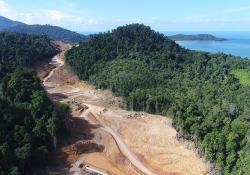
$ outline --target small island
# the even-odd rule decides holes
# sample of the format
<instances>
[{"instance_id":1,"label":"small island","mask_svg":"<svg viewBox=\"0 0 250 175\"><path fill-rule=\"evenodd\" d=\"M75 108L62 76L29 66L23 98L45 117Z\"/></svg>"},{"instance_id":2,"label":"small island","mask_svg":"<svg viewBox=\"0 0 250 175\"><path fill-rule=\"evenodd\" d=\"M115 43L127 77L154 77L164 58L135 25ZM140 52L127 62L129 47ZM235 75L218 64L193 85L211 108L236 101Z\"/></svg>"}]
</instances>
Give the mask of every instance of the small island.
<instances>
[{"instance_id":1,"label":"small island","mask_svg":"<svg viewBox=\"0 0 250 175\"><path fill-rule=\"evenodd\" d=\"M168 38L172 39L170 40L179 41L193 41L197 40L204 41L224 41L228 39L223 38L219 38L210 34L204 34L190 35L178 34L176 35L168 36Z\"/></svg>"}]
</instances>

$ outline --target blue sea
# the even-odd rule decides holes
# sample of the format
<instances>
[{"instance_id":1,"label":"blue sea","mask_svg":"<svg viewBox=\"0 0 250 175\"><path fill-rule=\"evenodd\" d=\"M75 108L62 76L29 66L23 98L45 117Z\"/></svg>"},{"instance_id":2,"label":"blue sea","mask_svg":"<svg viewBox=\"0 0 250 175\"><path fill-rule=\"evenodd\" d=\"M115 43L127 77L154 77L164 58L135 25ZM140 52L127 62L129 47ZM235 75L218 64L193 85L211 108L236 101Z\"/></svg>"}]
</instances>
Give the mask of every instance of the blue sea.
<instances>
[{"instance_id":1,"label":"blue sea","mask_svg":"<svg viewBox=\"0 0 250 175\"><path fill-rule=\"evenodd\" d=\"M199 32L185 32L181 31L177 32L176 31L172 31L170 32L163 32L166 36L178 34L211 34L217 37L224 38L228 39L225 41L177 41L178 44L185 48L187 48L193 50L198 50L212 52L214 53L221 52L228 54L233 54L231 55L239 56L245 58L250 58L250 31L248 32L227 32L229 31L224 32L220 31L220 32L209 31L203 32L205 31Z\"/></svg>"},{"instance_id":2,"label":"blue sea","mask_svg":"<svg viewBox=\"0 0 250 175\"><path fill-rule=\"evenodd\" d=\"M214 53L222 52L227 54L231 54L237 56L239 56L245 58L250 58L250 31L235 31L231 32L227 31L168 31L164 32L160 32L167 36L171 35L180 34L211 34L217 37L228 39L225 41L177 41L177 43L183 47L188 49L202 51L206 51ZM98 32L83 32L81 33L86 35L100 33Z\"/></svg>"}]
</instances>

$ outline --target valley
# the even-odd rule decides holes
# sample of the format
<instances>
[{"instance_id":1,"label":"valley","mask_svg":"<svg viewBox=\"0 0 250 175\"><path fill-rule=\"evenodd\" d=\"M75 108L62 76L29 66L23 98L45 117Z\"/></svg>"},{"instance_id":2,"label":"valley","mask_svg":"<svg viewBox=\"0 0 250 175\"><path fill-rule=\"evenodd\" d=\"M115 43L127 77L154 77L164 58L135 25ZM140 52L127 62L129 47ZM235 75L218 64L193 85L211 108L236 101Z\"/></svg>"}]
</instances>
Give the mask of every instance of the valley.
<instances>
[{"instance_id":1,"label":"valley","mask_svg":"<svg viewBox=\"0 0 250 175\"><path fill-rule=\"evenodd\" d=\"M115 96L108 90L99 90L83 81L80 81L76 75L70 71L68 67L64 64L64 52L72 47L61 42L57 43L61 47L61 52L53 58L51 62L40 67L37 71L39 76L43 81L44 86L47 92L54 102L68 105L71 112L71 116L69 125L70 131L70 141L57 151L56 157L62 162L62 156L69 167L69 172L73 174L83 174L84 168L81 168L85 165L92 167L102 172L114 175L119 174L124 175L139 174L176 175L204 175L209 173L209 165L203 161L196 152L192 144L184 141L178 141L176 130L173 128L171 119L163 116L149 114L142 112L127 111L120 108L121 98Z\"/></svg>"},{"instance_id":2,"label":"valley","mask_svg":"<svg viewBox=\"0 0 250 175\"><path fill-rule=\"evenodd\" d=\"M248 16L250 16L249 2L242 0L230 2L224 1L195 2L185 1L114 1L83 1L79 0L69 1L14 1L0 0L0 175L249 175L250 169L250 36Z\"/></svg>"}]
</instances>

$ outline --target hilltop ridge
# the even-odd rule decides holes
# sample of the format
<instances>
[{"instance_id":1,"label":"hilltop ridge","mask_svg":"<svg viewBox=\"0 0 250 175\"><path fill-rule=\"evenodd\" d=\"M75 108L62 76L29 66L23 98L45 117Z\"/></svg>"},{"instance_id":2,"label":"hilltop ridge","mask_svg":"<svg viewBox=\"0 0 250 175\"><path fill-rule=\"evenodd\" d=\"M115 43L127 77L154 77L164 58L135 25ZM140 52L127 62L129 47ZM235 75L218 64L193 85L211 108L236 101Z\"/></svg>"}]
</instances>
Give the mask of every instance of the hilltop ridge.
<instances>
[{"instance_id":1,"label":"hilltop ridge","mask_svg":"<svg viewBox=\"0 0 250 175\"><path fill-rule=\"evenodd\" d=\"M24 23L18 21L14 21L2 16L0 16L0 31L1 31L7 28L16 26L20 25L24 25Z\"/></svg>"},{"instance_id":2,"label":"hilltop ridge","mask_svg":"<svg viewBox=\"0 0 250 175\"><path fill-rule=\"evenodd\" d=\"M18 21L14 21L10 19L0 16L0 32L5 32L24 33L38 35L45 35L54 40L59 40L70 43L78 43L87 39L88 37L84 35L65 29L61 27L49 25L29 25Z\"/></svg>"}]
</instances>

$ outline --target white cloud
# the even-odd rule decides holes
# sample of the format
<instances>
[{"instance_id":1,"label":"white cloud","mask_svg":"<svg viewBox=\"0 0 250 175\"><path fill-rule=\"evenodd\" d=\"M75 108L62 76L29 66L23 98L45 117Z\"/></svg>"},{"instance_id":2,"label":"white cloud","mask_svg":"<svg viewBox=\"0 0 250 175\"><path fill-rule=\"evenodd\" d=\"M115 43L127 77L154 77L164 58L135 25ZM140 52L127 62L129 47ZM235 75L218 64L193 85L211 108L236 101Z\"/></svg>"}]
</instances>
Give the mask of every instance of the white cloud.
<instances>
[{"instance_id":1,"label":"white cloud","mask_svg":"<svg viewBox=\"0 0 250 175\"><path fill-rule=\"evenodd\" d=\"M0 3L0 13L3 14L8 12L7 4L3 1L1 0Z\"/></svg>"},{"instance_id":2,"label":"white cloud","mask_svg":"<svg viewBox=\"0 0 250 175\"><path fill-rule=\"evenodd\" d=\"M22 23L23 22L30 24L32 20L32 14L30 13L20 13L21 20L22 19L23 19Z\"/></svg>"},{"instance_id":3,"label":"white cloud","mask_svg":"<svg viewBox=\"0 0 250 175\"><path fill-rule=\"evenodd\" d=\"M79 31L90 30L96 26L100 25L101 23L97 20L93 18L88 18L80 17L76 15L68 13L66 13L56 9L31 9L27 11L16 11L12 10L5 0L0 0L0 15L9 18L13 20L17 20L28 24L46 24L55 25L67 28L71 30Z\"/></svg>"},{"instance_id":4,"label":"white cloud","mask_svg":"<svg viewBox=\"0 0 250 175\"><path fill-rule=\"evenodd\" d=\"M16 20L27 23L28 24L46 24L55 25L67 28L71 30L80 31L87 30L87 28L92 28L97 25L98 25L102 24L97 20L93 18L86 18L77 16L72 14L66 13L63 12L55 9L49 9L51 10L45 9L40 9L40 10L25 12L26 13L20 12L22 13L15 14Z\"/></svg>"},{"instance_id":5,"label":"white cloud","mask_svg":"<svg viewBox=\"0 0 250 175\"><path fill-rule=\"evenodd\" d=\"M97 20L90 18L84 18L72 15L69 15L64 19L68 21L73 21L71 22L81 25L97 25L99 22Z\"/></svg>"},{"instance_id":6,"label":"white cloud","mask_svg":"<svg viewBox=\"0 0 250 175\"><path fill-rule=\"evenodd\" d=\"M53 21L57 22L61 22L65 16L64 15L61 11L55 10L50 10L49 9L48 14L51 18Z\"/></svg>"},{"instance_id":7,"label":"white cloud","mask_svg":"<svg viewBox=\"0 0 250 175\"><path fill-rule=\"evenodd\" d=\"M64 15L62 12L55 10L47 10L42 9L34 11L29 11L24 13L22 12L16 15L17 20L24 22L28 24L47 24L56 25L60 25L63 23L64 19Z\"/></svg>"},{"instance_id":8,"label":"white cloud","mask_svg":"<svg viewBox=\"0 0 250 175\"><path fill-rule=\"evenodd\" d=\"M56 10L52 9L54 10L40 10L36 15L32 15L35 17L31 20L34 21L39 21L39 23L46 24L57 25L68 28L69 29L79 31L86 30L86 28L90 28L94 26L98 25L101 23L99 21L93 18L88 18L80 17L72 14L61 12L63 11Z\"/></svg>"},{"instance_id":9,"label":"white cloud","mask_svg":"<svg viewBox=\"0 0 250 175\"><path fill-rule=\"evenodd\" d=\"M4 1L2 0L0 0L0 15L10 18L13 18L13 16L10 11L9 8L8 4Z\"/></svg>"}]
</instances>

